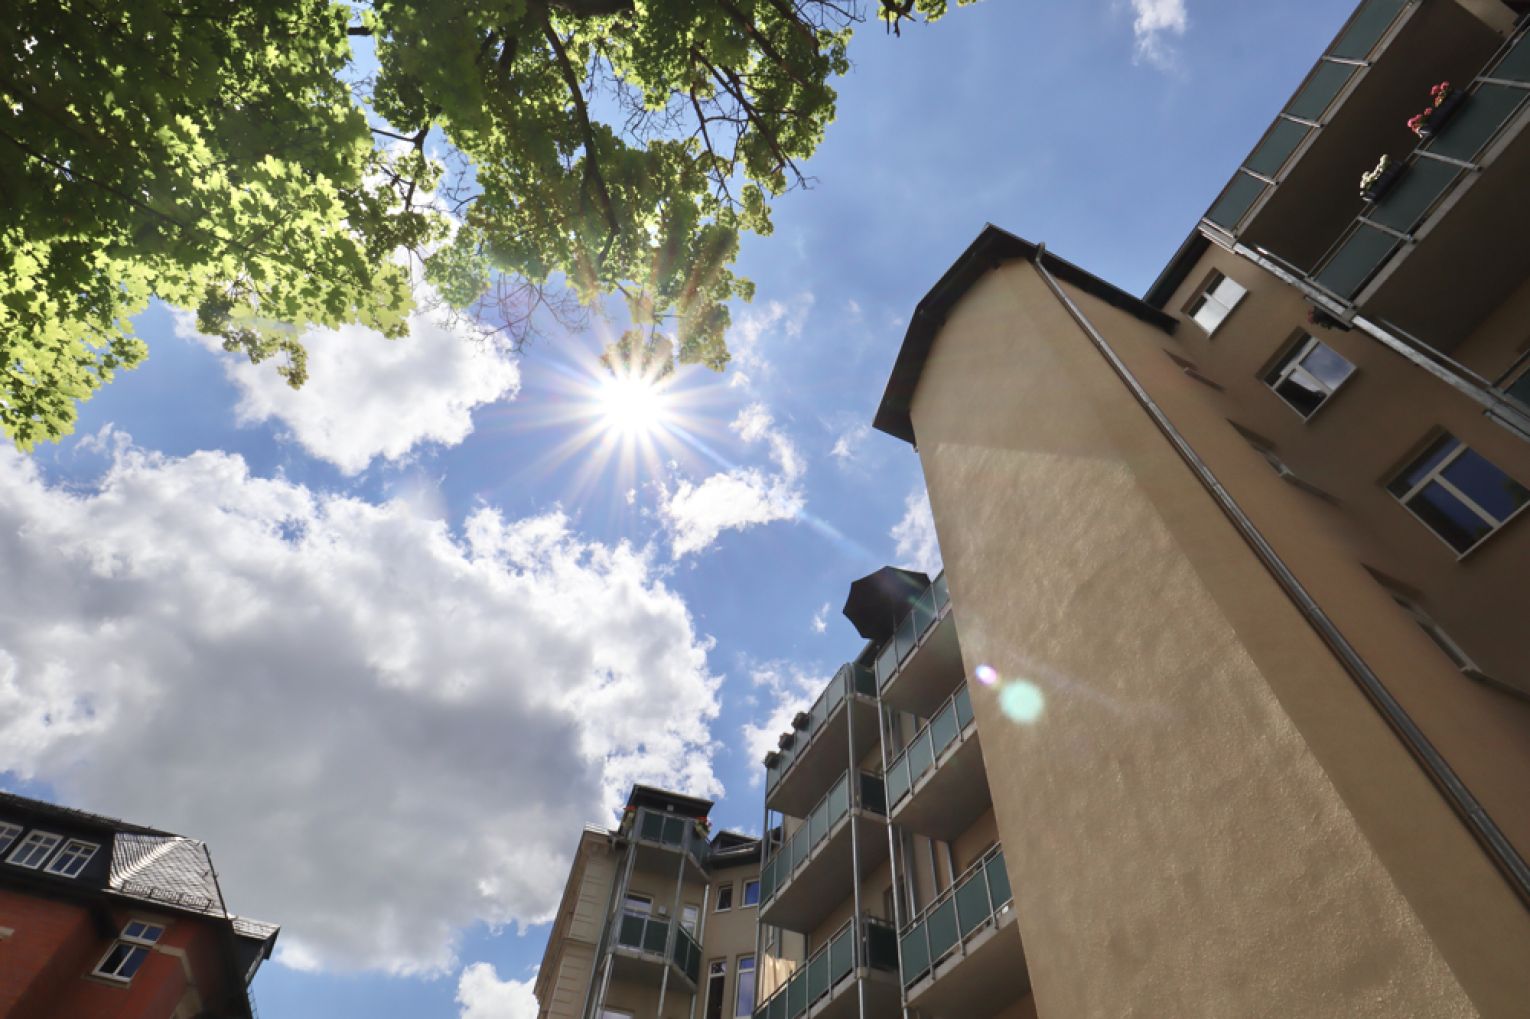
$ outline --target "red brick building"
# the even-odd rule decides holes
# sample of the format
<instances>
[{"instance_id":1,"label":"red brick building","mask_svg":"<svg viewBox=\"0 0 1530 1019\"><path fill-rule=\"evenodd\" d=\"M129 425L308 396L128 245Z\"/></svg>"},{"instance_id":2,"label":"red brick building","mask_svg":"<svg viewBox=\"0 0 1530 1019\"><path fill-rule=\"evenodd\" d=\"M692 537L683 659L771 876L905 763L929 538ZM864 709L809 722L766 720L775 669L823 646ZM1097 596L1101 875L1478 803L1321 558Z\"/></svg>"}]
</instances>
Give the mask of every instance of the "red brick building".
<instances>
[{"instance_id":1,"label":"red brick building","mask_svg":"<svg viewBox=\"0 0 1530 1019\"><path fill-rule=\"evenodd\" d=\"M0 792L0 1019L254 1019L248 986L261 962L271 954L278 927L233 916L226 911L206 844L170 833Z\"/></svg>"}]
</instances>

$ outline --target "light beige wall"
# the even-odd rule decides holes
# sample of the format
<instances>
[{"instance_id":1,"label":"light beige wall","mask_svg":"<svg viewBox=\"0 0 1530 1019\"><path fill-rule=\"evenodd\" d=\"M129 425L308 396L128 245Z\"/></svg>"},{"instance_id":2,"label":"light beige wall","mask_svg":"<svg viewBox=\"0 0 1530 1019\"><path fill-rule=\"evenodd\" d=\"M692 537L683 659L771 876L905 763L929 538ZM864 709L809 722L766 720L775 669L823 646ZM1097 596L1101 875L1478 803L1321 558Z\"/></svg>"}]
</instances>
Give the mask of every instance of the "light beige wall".
<instances>
[{"instance_id":1,"label":"light beige wall","mask_svg":"<svg viewBox=\"0 0 1530 1019\"><path fill-rule=\"evenodd\" d=\"M727 960L724 1000L726 1004L723 1014L731 1019L737 991L738 960L742 956L755 956L757 907L742 906L742 893L744 881L758 879L759 869L755 867L736 867L715 871L713 877L711 903L703 938L703 987L698 999L698 1018L705 1002L708 967L713 960ZM717 887L726 882L731 882L734 890L734 906L725 912L716 912Z\"/></svg>"},{"instance_id":2,"label":"light beige wall","mask_svg":"<svg viewBox=\"0 0 1530 1019\"><path fill-rule=\"evenodd\" d=\"M1525 968L1505 969L1504 959L1530 957L1530 925L1470 838L1368 703L1028 265L1012 262L982 279L952 313L934 347L913 402L913 417L966 656L1040 689L1046 707L1032 724L1013 723L1001 710L998 690L975 689L974 706L1040 1015L1051 1017L1106 1015L1455 1016L1513 1013L1530 995ZM1508 951L1478 944L1491 958L1471 980L1475 1007L1451 967L1465 963L1462 930L1429 903L1436 930L1427 930L1372 842L1385 839L1393 867L1433 861L1440 896L1455 896ZM1350 741L1351 781L1384 791L1394 828L1372 816L1363 830L1282 701L1299 698Z\"/></svg>"}]
</instances>

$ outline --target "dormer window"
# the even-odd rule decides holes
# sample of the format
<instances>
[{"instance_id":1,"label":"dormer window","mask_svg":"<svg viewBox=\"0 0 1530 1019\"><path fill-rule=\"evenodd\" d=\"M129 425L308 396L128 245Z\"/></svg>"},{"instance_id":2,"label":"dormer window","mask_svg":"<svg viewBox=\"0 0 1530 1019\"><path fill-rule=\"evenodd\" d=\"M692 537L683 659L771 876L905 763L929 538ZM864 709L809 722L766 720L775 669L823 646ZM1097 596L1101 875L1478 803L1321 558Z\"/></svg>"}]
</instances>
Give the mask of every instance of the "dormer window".
<instances>
[{"instance_id":1,"label":"dormer window","mask_svg":"<svg viewBox=\"0 0 1530 1019\"><path fill-rule=\"evenodd\" d=\"M0 854L4 853L15 841L23 831L22 826L7 822L0 822Z\"/></svg>"},{"instance_id":2,"label":"dormer window","mask_svg":"<svg viewBox=\"0 0 1530 1019\"><path fill-rule=\"evenodd\" d=\"M60 844L64 840L62 835L42 831L34 830L11 851L7 862L28 869L38 869Z\"/></svg>"},{"instance_id":3,"label":"dormer window","mask_svg":"<svg viewBox=\"0 0 1530 1019\"><path fill-rule=\"evenodd\" d=\"M98 844L71 838L47 865L45 872L69 878L77 877L100 848Z\"/></svg>"}]
</instances>

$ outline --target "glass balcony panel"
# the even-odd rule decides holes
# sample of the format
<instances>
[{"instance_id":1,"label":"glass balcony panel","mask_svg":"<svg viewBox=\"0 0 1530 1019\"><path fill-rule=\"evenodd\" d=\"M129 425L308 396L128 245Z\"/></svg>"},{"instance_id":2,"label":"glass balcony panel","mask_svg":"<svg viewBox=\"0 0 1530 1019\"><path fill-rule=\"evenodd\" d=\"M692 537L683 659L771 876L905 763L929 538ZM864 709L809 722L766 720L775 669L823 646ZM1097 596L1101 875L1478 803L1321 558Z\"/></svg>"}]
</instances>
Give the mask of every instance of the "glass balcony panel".
<instances>
[{"instance_id":1,"label":"glass balcony panel","mask_svg":"<svg viewBox=\"0 0 1530 1019\"><path fill-rule=\"evenodd\" d=\"M907 793L910 786L910 782L906 758L901 757L891 765L887 777L886 787L888 803L895 806Z\"/></svg>"},{"instance_id":2,"label":"glass balcony panel","mask_svg":"<svg viewBox=\"0 0 1530 1019\"><path fill-rule=\"evenodd\" d=\"M1410 232L1420 221L1426 212L1451 184L1462 171L1452 164L1424 158L1415 161L1366 217L1401 232Z\"/></svg>"},{"instance_id":3,"label":"glass balcony panel","mask_svg":"<svg viewBox=\"0 0 1530 1019\"><path fill-rule=\"evenodd\" d=\"M801 865L807 856L812 844L811 840L799 829L798 834L792 839L790 870L794 873Z\"/></svg>"},{"instance_id":4,"label":"glass balcony panel","mask_svg":"<svg viewBox=\"0 0 1530 1019\"><path fill-rule=\"evenodd\" d=\"M1326 110L1357 70L1353 65L1335 63L1325 60L1320 60L1305 84L1284 111L1289 115L1304 120L1319 121Z\"/></svg>"},{"instance_id":5,"label":"glass balcony panel","mask_svg":"<svg viewBox=\"0 0 1530 1019\"><path fill-rule=\"evenodd\" d=\"M910 746L906 755L908 760L911 779L916 782L926 773L933 763L933 753L930 741L930 733L928 727Z\"/></svg>"},{"instance_id":6,"label":"glass balcony panel","mask_svg":"<svg viewBox=\"0 0 1530 1019\"><path fill-rule=\"evenodd\" d=\"M665 822L664 837L663 841L668 845L683 846L686 840L686 832L691 823L688 819L676 817L668 817Z\"/></svg>"},{"instance_id":7,"label":"glass balcony panel","mask_svg":"<svg viewBox=\"0 0 1530 1019\"><path fill-rule=\"evenodd\" d=\"M974 873L957 889L954 899L956 904L957 916L961 936L964 940L989 920L993 913L986 878L986 869L980 869Z\"/></svg>"},{"instance_id":8,"label":"glass balcony panel","mask_svg":"<svg viewBox=\"0 0 1530 1019\"><path fill-rule=\"evenodd\" d=\"M884 688L896 672L899 660L895 640L889 640L876 658L876 677L879 688Z\"/></svg>"},{"instance_id":9,"label":"glass balcony panel","mask_svg":"<svg viewBox=\"0 0 1530 1019\"><path fill-rule=\"evenodd\" d=\"M807 974L805 969L799 969L792 978L788 986L787 997L787 1012L790 1019L794 1019L806 1013L808 1003L807 990Z\"/></svg>"},{"instance_id":10,"label":"glass balcony panel","mask_svg":"<svg viewBox=\"0 0 1530 1019\"><path fill-rule=\"evenodd\" d=\"M817 1001L830 989L829 976L829 953L820 951L809 962L807 967L808 973L807 981L808 989L807 995L809 1003Z\"/></svg>"},{"instance_id":11,"label":"glass balcony panel","mask_svg":"<svg viewBox=\"0 0 1530 1019\"><path fill-rule=\"evenodd\" d=\"M1525 82L1530 82L1530 34L1525 34L1514 47L1487 76L1501 79Z\"/></svg>"},{"instance_id":12,"label":"glass balcony panel","mask_svg":"<svg viewBox=\"0 0 1530 1019\"><path fill-rule=\"evenodd\" d=\"M829 827L832 828L835 823L847 813L850 807L850 798L849 775L847 772L831 791L827 799L829 806Z\"/></svg>"},{"instance_id":13,"label":"glass balcony panel","mask_svg":"<svg viewBox=\"0 0 1530 1019\"><path fill-rule=\"evenodd\" d=\"M898 626L896 634L897 654L900 662L908 657L915 647L917 642L918 632L915 627L915 618L911 611L902 620Z\"/></svg>"},{"instance_id":14,"label":"glass balcony panel","mask_svg":"<svg viewBox=\"0 0 1530 1019\"><path fill-rule=\"evenodd\" d=\"M970 698L970 692L964 684L958 691L953 699L957 721L960 728L964 731L973 719L973 715Z\"/></svg>"},{"instance_id":15,"label":"glass balcony panel","mask_svg":"<svg viewBox=\"0 0 1530 1019\"><path fill-rule=\"evenodd\" d=\"M928 970L931 962L924 923L915 926L902 936L900 943L902 980L905 987L910 985Z\"/></svg>"},{"instance_id":16,"label":"glass balcony panel","mask_svg":"<svg viewBox=\"0 0 1530 1019\"><path fill-rule=\"evenodd\" d=\"M770 1002L768 1019L785 1019L786 1013L786 998L784 994L779 994Z\"/></svg>"},{"instance_id":17,"label":"glass balcony panel","mask_svg":"<svg viewBox=\"0 0 1530 1019\"><path fill-rule=\"evenodd\" d=\"M668 927L666 923L650 919L643 934L643 950L663 956L668 938Z\"/></svg>"},{"instance_id":18,"label":"glass balcony panel","mask_svg":"<svg viewBox=\"0 0 1530 1019\"><path fill-rule=\"evenodd\" d=\"M676 933L673 956L673 960L683 973L691 979L693 983L699 980L700 950L693 938L681 927Z\"/></svg>"},{"instance_id":19,"label":"glass balcony panel","mask_svg":"<svg viewBox=\"0 0 1530 1019\"><path fill-rule=\"evenodd\" d=\"M913 622L916 634L923 635L933 623L936 617L936 612L933 593L929 588L916 599L912 610Z\"/></svg>"},{"instance_id":20,"label":"glass balcony panel","mask_svg":"<svg viewBox=\"0 0 1530 1019\"><path fill-rule=\"evenodd\" d=\"M870 670L858 665L852 665L850 674L852 686L855 691L865 696L874 697L877 693L876 679Z\"/></svg>"},{"instance_id":21,"label":"glass balcony panel","mask_svg":"<svg viewBox=\"0 0 1530 1019\"><path fill-rule=\"evenodd\" d=\"M1245 167L1253 172L1274 178L1296 147L1306 138L1311 129L1305 125L1283 119L1278 119L1245 162Z\"/></svg>"},{"instance_id":22,"label":"glass balcony panel","mask_svg":"<svg viewBox=\"0 0 1530 1019\"><path fill-rule=\"evenodd\" d=\"M885 787L884 783L880 777L870 773L860 773L860 794L859 805L864 809L880 814L885 815L887 811L887 803Z\"/></svg>"},{"instance_id":23,"label":"glass balcony panel","mask_svg":"<svg viewBox=\"0 0 1530 1019\"><path fill-rule=\"evenodd\" d=\"M830 944L828 953L829 961L829 983L832 988L852 972L854 964L853 926L841 932Z\"/></svg>"},{"instance_id":24,"label":"glass balcony panel","mask_svg":"<svg viewBox=\"0 0 1530 1019\"><path fill-rule=\"evenodd\" d=\"M762 867L760 879L762 902L767 902L773 897L775 886L775 860L773 859Z\"/></svg>"},{"instance_id":25,"label":"glass balcony panel","mask_svg":"<svg viewBox=\"0 0 1530 1019\"><path fill-rule=\"evenodd\" d=\"M1429 151L1451 158L1475 163L1482 150L1519 107L1525 96L1525 90L1513 87L1484 84L1456 111L1437 136L1428 146Z\"/></svg>"},{"instance_id":26,"label":"glass balcony panel","mask_svg":"<svg viewBox=\"0 0 1530 1019\"><path fill-rule=\"evenodd\" d=\"M955 899L947 899L930 912L925 923L932 961L938 961L954 948L958 940L958 932Z\"/></svg>"},{"instance_id":27,"label":"glass balcony panel","mask_svg":"<svg viewBox=\"0 0 1530 1019\"><path fill-rule=\"evenodd\" d=\"M1263 181L1239 171L1232 179L1206 215L1209 220L1229 230L1233 230L1267 186Z\"/></svg>"},{"instance_id":28,"label":"glass balcony panel","mask_svg":"<svg viewBox=\"0 0 1530 1019\"><path fill-rule=\"evenodd\" d=\"M987 875L987 883L994 910L1011 899L1012 894L1006 870L1004 864L1004 856L1001 851L993 857L985 864L984 869Z\"/></svg>"},{"instance_id":29,"label":"glass balcony panel","mask_svg":"<svg viewBox=\"0 0 1530 1019\"><path fill-rule=\"evenodd\" d=\"M842 674L837 674L835 678L830 684L824 697L825 708L824 717L831 715L845 696L845 683Z\"/></svg>"},{"instance_id":30,"label":"glass balcony panel","mask_svg":"<svg viewBox=\"0 0 1530 1019\"><path fill-rule=\"evenodd\" d=\"M943 611L949 602L948 584L943 573L935 579L932 585L932 589L934 593L937 611Z\"/></svg>"},{"instance_id":31,"label":"glass balcony panel","mask_svg":"<svg viewBox=\"0 0 1530 1019\"><path fill-rule=\"evenodd\" d=\"M642 948L644 930L646 923L646 918L637 915L624 913L621 917L618 929L617 943L625 947L638 949Z\"/></svg>"},{"instance_id":32,"label":"glass balcony panel","mask_svg":"<svg viewBox=\"0 0 1530 1019\"><path fill-rule=\"evenodd\" d=\"M869 968L895 972L898 968L898 941L896 931L889 925L868 920L866 926L867 961Z\"/></svg>"},{"instance_id":33,"label":"glass balcony panel","mask_svg":"<svg viewBox=\"0 0 1530 1019\"><path fill-rule=\"evenodd\" d=\"M1377 230L1360 225L1342 244L1315 277L1315 282L1331 292L1345 299L1352 299L1390 256L1398 243L1394 237Z\"/></svg>"},{"instance_id":34,"label":"glass balcony panel","mask_svg":"<svg viewBox=\"0 0 1530 1019\"><path fill-rule=\"evenodd\" d=\"M953 702L948 702L930 724L932 752L937 757L956 740L959 730L955 713L955 706Z\"/></svg>"},{"instance_id":35,"label":"glass balcony panel","mask_svg":"<svg viewBox=\"0 0 1530 1019\"><path fill-rule=\"evenodd\" d=\"M643 811L640 820L639 833L641 838L652 841L662 841L664 819L662 815L647 811Z\"/></svg>"},{"instance_id":36,"label":"glass balcony panel","mask_svg":"<svg viewBox=\"0 0 1530 1019\"><path fill-rule=\"evenodd\" d=\"M1369 54L1409 0L1368 0L1357 11L1331 50L1330 55L1346 59L1363 59Z\"/></svg>"}]
</instances>

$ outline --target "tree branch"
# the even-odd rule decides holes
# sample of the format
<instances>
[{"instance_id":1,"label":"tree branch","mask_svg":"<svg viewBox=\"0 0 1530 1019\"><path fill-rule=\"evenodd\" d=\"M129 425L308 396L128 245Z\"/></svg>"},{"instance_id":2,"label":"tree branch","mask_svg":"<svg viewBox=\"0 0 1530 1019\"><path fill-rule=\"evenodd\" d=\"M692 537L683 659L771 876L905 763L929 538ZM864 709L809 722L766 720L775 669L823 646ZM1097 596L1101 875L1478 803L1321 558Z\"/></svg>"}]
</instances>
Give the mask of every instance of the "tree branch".
<instances>
[{"instance_id":1,"label":"tree branch","mask_svg":"<svg viewBox=\"0 0 1530 1019\"><path fill-rule=\"evenodd\" d=\"M599 193L607 221L614 235L619 231L619 225L608 189L600 170L596 149L596 142L587 107L575 72L568 58L561 40L549 21L543 16L543 29L555 56L579 118L586 156L587 180L592 179Z\"/></svg>"}]
</instances>

